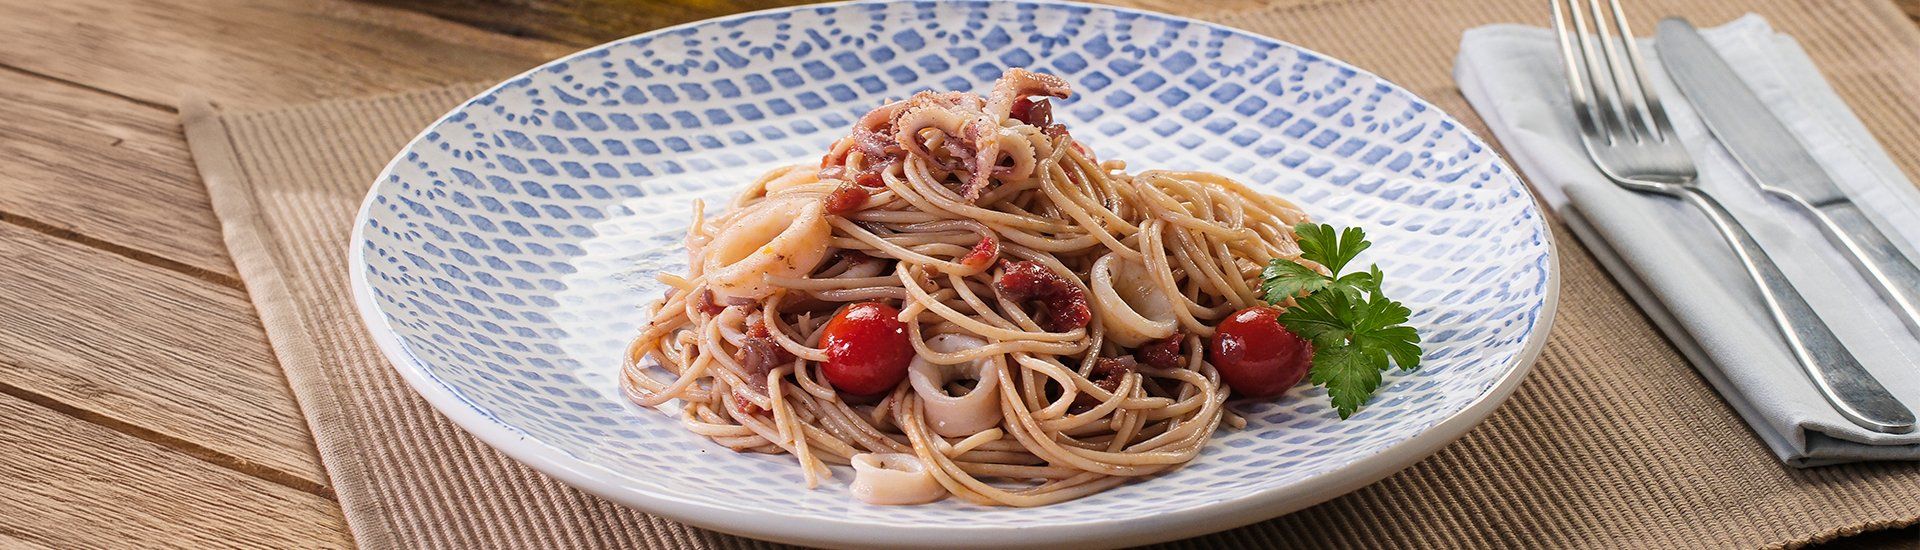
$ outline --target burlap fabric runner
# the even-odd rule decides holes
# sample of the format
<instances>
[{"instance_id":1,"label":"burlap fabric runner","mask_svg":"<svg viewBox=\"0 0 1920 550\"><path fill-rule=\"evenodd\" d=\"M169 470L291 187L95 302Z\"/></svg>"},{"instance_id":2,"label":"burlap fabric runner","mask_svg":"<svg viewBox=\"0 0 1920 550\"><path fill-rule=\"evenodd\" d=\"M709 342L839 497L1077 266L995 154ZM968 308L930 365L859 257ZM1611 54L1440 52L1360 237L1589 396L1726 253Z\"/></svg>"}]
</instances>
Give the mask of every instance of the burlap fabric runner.
<instances>
[{"instance_id":1,"label":"burlap fabric runner","mask_svg":"<svg viewBox=\"0 0 1920 550\"><path fill-rule=\"evenodd\" d=\"M1236 530L1172 544L1181 547L1744 547L1792 545L1920 521L1920 463L1889 463L1797 470L1781 465L1560 226L1563 292L1557 324L1531 377L1484 424L1431 458L1368 488L1295 514ZM370 548L453 548L756 547L764 543L689 527L613 504L562 485L497 453L439 416L410 390L371 344L355 314L345 276L347 241L356 210L378 170L418 129L481 88L473 84L395 96L347 100L249 113L220 113L199 102L184 110L188 136L231 250L301 405L357 542ZM1449 77L1459 35L1465 28L1493 22L1543 23L1547 6L1536 0L1282 0L1265 9L1206 17L1313 48L1382 74L1436 103L1487 137ZM1795 1L1675 0L1634 2L1645 29L1658 14L1680 14L1709 25L1755 10L1798 39L1909 174L1920 173L1920 34L1885 0L1834 2Z\"/></svg>"}]
</instances>

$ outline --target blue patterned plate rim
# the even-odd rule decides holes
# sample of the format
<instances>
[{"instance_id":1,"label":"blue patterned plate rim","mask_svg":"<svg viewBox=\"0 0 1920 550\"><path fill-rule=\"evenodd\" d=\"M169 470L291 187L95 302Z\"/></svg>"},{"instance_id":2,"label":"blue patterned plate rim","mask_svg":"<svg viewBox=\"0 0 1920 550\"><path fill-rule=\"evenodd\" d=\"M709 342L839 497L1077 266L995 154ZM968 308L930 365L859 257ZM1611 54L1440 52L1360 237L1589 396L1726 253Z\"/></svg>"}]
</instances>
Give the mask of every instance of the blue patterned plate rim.
<instances>
[{"instance_id":1,"label":"blue patterned plate rim","mask_svg":"<svg viewBox=\"0 0 1920 550\"><path fill-rule=\"evenodd\" d=\"M929 0L856 0L767 9L686 23L622 38L576 52L508 78L456 106L419 132L382 170L357 213L349 251L349 275L356 309L378 348L411 387L437 411L474 436L517 461L579 489L640 510L702 527L766 540L834 547L999 547L1042 548L1062 545L1127 546L1157 543L1234 528L1288 514L1370 485L1433 454L1480 423L1520 385L1541 353L1556 315L1560 291L1559 254L1551 229L1539 215L1532 218L1547 245L1543 305L1510 369L1469 404L1415 435L1294 484L1131 521L1096 516L1086 521L1009 529L990 524L963 527L877 524L778 511L730 509L633 486L639 479L569 455L491 417L420 365L420 359L400 340L370 288L366 232L382 184L427 136L471 105L537 73L643 37L663 36L702 25L733 23L795 12L877 4L924 4ZM1197 26L1292 49L1357 74L1372 77L1392 91L1450 118L1443 110L1397 84L1331 56L1286 41L1219 24L1140 9L1058 0L1020 0L1007 3L1123 13L1146 19ZM1484 139L1463 127L1458 130L1474 145L1487 147ZM1508 174L1516 173L1506 160L1493 152L1493 162ZM1541 210L1539 198L1521 185L1535 213ZM996 0L956 0L960 4L991 3Z\"/></svg>"}]
</instances>

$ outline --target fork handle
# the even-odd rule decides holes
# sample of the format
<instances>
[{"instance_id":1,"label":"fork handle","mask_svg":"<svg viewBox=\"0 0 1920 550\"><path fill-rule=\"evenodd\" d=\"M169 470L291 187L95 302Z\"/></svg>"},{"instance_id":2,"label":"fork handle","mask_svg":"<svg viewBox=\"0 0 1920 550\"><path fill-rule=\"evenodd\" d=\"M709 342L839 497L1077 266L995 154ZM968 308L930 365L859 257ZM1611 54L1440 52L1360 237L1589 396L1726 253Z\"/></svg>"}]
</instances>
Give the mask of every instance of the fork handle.
<instances>
[{"instance_id":1,"label":"fork handle","mask_svg":"<svg viewBox=\"0 0 1920 550\"><path fill-rule=\"evenodd\" d=\"M1827 237L1844 251L1859 271L1887 301L1914 334L1920 335L1920 268L1900 252L1894 243L1871 223L1852 201L1840 201L1818 206L1801 203L1813 213Z\"/></svg>"},{"instance_id":2,"label":"fork handle","mask_svg":"<svg viewBox=\"0 0 1920 550\"><path fill-rule=\"evenodd\" d=\"M1912 412L1898 401L1874 376L1863 368L1799 293L1757 242L1718 201L1705 192L1688 187L1681 194L1682 199L1700 208L1727 241L1760 291L1764 302L1799 364L1821 394L1844 418L1865 428L1882 433L1906 433L1914 430L1915 418Z\"/></svg>"}]
</instances>

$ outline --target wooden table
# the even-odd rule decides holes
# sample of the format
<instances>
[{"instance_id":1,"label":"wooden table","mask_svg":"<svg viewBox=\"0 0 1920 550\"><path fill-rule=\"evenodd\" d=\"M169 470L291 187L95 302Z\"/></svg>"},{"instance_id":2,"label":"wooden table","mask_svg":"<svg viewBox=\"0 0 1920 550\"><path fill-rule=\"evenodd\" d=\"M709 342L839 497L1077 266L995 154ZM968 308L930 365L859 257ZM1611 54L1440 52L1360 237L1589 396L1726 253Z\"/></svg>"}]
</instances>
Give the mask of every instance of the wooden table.
<instances>
[{"instance_id":1,"label":"wooden table","mask_svg":"<svg viewBox=\"0 0 1920 550\"><path fill-rule=\"evenodd\" d=\"M326 0L0 0L0 419L0 547L343 547L352 544L301 417L230 260L179 126L175 105L191 89L231 108L262 107L458 82L499 79L593 43L664 25L793 2L789 0L484 0L389 0L377 3ZM1853 544L1920 539L1920 531L1909 529L1853 538ZM1186 0L1127 0L1150 9ZM1219 8L1253 7L1264 0L1226 0ZM1919 18L1920 0L1901 0Z\"/></svg>"}]
</instances>

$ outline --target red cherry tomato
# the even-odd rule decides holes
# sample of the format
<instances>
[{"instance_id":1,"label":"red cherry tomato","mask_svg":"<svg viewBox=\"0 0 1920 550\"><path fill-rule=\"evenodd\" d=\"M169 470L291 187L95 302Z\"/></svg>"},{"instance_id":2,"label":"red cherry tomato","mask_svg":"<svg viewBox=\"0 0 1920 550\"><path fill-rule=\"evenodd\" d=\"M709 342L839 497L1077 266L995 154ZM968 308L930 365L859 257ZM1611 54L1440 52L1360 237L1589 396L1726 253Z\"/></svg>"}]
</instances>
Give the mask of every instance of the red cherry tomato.
<instances>
[{"instance_id":1,"label":"red cherry tomato","mask_svg":"<svg viewBox=\"0 0 1920 550\"><path fill-rule=\"evenodd\" d=\"M1282 310L1267 306L1255 306L1235 312L1217 327L1208 347L1210 361L1238 397L1270 397L1280 395L1298 383L1308 372L1313 354L1312 345L1281 326L1277 320Z\"/></svg>"},{"instance_id":2,"label":"red cherry tomato","mask_svg":"<svg viewBox=\"0 0 1920 550\"><path fill-rule=\"evenodd\" d=\"M822 368L828 381L839 391L858 396L876 395L894 389L905 377L909 363L915 355L905 325L897 319L899 310L882 302L864 302L845 307L824 325L820 343L827 356Z\"/></svg>"}]
</instances>

